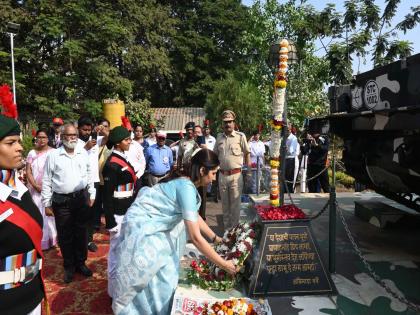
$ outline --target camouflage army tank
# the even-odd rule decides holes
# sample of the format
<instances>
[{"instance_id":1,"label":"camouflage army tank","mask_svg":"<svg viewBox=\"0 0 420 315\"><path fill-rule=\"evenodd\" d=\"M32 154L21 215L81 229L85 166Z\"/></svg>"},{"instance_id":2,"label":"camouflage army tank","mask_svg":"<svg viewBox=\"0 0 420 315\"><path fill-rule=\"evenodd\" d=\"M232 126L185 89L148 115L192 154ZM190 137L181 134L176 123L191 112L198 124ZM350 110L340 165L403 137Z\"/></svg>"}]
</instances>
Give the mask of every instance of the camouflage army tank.
<instances>
[{"instance_id":1,"label":"camouflage army tank","mask_svg":"<svg viewBox=\"0 0 420 315\"><path fill-rule=\"evenodd\" d=\"M330 87L328 93L330 101L330 115L319 119L310 120L310 130L319 129L327 123L329 127L329 132L342 138L344 142L343 160L347 173L354 177L356 181L388 197L419 211L420 210L420 62L420 53L376 69L357 75L351 85L334 86Z\"/></svg>"}]
</instances>

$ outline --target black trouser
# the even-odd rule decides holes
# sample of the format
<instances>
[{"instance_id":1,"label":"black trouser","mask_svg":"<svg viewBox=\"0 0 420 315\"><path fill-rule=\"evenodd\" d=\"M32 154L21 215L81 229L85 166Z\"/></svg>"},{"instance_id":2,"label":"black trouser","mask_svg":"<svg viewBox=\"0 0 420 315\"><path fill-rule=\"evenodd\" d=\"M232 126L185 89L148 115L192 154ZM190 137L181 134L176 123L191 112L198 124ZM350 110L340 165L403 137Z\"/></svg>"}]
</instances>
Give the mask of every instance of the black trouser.
<instances>
[{"instance_id":1,"label":"black trouser","mask_svg":"<svg viewBox=\"0 0 420 315\"><path fill-rule=\"evenodd\" d=\"M91 220L89 221L88 228L88 237L87 239L88 243L93 241L93 235L96 227L100 227L101 221L101 215L103 212L103 185L102 185L101 186L99 182L93 184L96 190L96 194L95 201L92 207L91 208Z\"/></svg>"},{"instance_id":2,"label":"black trouser","mask_svg":"<svg viewBox=\"0 0 420 315\"><path fill-rule=\"evenodd\" d=\"M309 164L307 168L308 188L308 189L310 193L315 193L320 192L320 190L318 185L319 183L322 188L323 192L328 193L330 190L329 179L328 175L328 171L326 168L318 177L314 178L313 177L320 173L325 167L326 166L320 165L313 165ZM312 180L310 179L313 178Z\"/></svg>"},{"instance_id":3,"label":"black trouser","mask_svg":"<svg viewBox=\"0 0 420 315\"><path fill-rule=\"evenodd\" d=\"M206 210L207 192L207 186L203 186L198 188L198 191L201 198L201 204L199 210L199 215L203 218L201 219L206 220Z\"/></svg>"},{"instance_id":4,"label":"black trouser","mask_svg":"<svg viewBox=\"0 0 420 315\"><path fill-rule=\"evenodd\" d=\"M286 158L285 165L285 178L286 180L287 190L285 190L285 193L290 192L288 193L292 193L294 192L293 187L293 183L295 167L295 158Z\"/></svg>"},{"instance_id":5,"label":"black trouser","mask_svg":"<svg viewBox=\"0 0 420 315\"><path fill-rule=\"evenodd\" d=\"M216 176L216 180L212 182L212 190L214 194L214 201L217 202L220 198L219 186L218 181L219 181L220 171L217 171Z\"/></svg>"},{"instance_id":6,"label":"black trouser","mask_svg":"<svg viewBox=\"0 0 420 315\"><path fill-rule=\"evenodd\" d=\"M84 264L87 258L87 226L91 216L91 210L88 205L88 200L87 191L84 190L72 195L53 194L52 201L53 199L52 205L57 229L58 241L64 261L64 268L72 270L76 267Z\"/></svg>"}]
</instances>

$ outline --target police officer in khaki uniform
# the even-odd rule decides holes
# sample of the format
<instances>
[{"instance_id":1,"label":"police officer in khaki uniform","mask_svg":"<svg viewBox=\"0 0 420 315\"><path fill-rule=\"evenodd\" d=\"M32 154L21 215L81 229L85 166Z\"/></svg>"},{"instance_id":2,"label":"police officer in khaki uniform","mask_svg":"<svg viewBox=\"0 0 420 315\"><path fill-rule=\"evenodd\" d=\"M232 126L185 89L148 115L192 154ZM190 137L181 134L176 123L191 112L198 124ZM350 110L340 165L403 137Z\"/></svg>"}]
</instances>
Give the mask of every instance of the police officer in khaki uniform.
<instances>
[{"instance_id":1,"label":"police officer in khaki uniform","mask_svg":"<svg viewBox=\"0 0 420 315\"><path fill-rule=\"evenodd\" d=\"M243 179L241 169L244 162L250 168L250 149L246 137L243 133L234 130L236 116L234 112L230 110L226 110L222 114L224 133L218 134L215 146L214 151L218 156L220 164L219 189L222 203L224 227L226 230L239 223L241 196L243 188Z\"/></svg>"}]
</instances>

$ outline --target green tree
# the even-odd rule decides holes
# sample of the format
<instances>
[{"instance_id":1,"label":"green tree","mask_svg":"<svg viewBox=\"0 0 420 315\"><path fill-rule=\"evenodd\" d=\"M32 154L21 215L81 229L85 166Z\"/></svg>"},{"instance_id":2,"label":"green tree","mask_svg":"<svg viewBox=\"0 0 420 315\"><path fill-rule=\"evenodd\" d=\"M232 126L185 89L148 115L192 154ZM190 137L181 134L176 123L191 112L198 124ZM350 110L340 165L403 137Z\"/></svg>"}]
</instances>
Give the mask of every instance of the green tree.
<instances>
[{"instance_id":1,"label":"green tree","mask_svg":"<svg viewBox=\"0 0 420 315\"><path fill-rule=\"evenodd\" d=\"M205 107L208 119L211 121L212 129L220 131L222 126L220 125L222 112L227 109L233 110L236 115L236 122L240 130L249 136L257 127L260 124L265 124L268 118L267 108L263 98L257 86L248 80L241 80L236 77L234 73L229 72L224 79L215 82L213 92L208 95Z\"/></svg>"},{"instance_id":2,"label":"green tree","mask_svg":"<svg viewBox=\"0 0 420 315\"><path fill-rule=\"evenodd\" d=\"M157 77L170 75L170 62L168 56L169 39L173 34L174 19L169 16L169 8L152 0L137 1L133 0L104 1L73 0L63 1L42 0L44 1L9 1L10 5L5 5L7 14L2 12L5 17L13 15L13 21L21 24L21 29L16 39L16 65L18 88L18 101L20 108L35 109L54 115L58 114L66 118L73 118L80 114L88 113L94 116L100 116L102 99L110 97L145 99L152 99L161 94L156 81ZM4 39L0 48L0 57L1 69L8 69L5 57L10 57L6 48L7 44ZM4 72L0 72L3 80Z\"/></svg>"},{"instance_id":3,"label":"green tree","mask_svg":"<svg viewBox=\"0 0 420 315\"><path fill-rule=\"evenodd\" d=\"M328 112L328 101L326 95L326 85L333 83L339 84L348 83L352 77L353 58L366 58L369 54L373 55L375 65L381 65L409 55L411 51L411 44L396 37L396 30L408 31L414 28L420 21L420 6L412 7L412 13L408 14L399 24L391 25L399 4L400 0L387 0L382 13L374 0L345 1L345 12L341 13L337 11L334 4L328 4L323 10L318 11L305 0L299 1L291 0L280 3L275 0L257 1L249 8L247 20L248 24L243 37L243 56L249 56L249 64L242 64L246 69L248 78L257 84L262 94L266 96L266 104L271 102L273 76L272 71L266 62L269 51L270 44L276 42L283 38L291 39L296 44L299 60L298 65L289 66L288 105L288 120L300 127L305 117L324 114ZM320 40L325 54L322 58L315 50L315 40Z\"/></svg>"},{"instance_id":4,"label":"green tree","mask_svg":"<svg viewBox=\"0 0 420 315\"><path fill-rule=\"evenodd\" d=\"M311 24L317 26L314 30L314 35L318 37L323 44L327 58L331 65L330 76L338 84L348 83L351 79L353 58L356 58L359 64L370 54L375 67L380 66L410 55L412 51L411 43L405 40L398 39L398 31L406 32L415 28L420 23L420 6L411 7L412 12L405 16L403 20L396 24L392 24L401 0L386 0L382 12L375 0L346 0L345 5L345 12L337 12L334 4L330 4L322 11L313 13L308 20ZM324 45L326 41L330 43Z\"/></svg>"},{"instance_id":5,"label":"green tree","mask_svg":"<svg viewBox=\"0 0 420 315\"><path fill-rule=\"evenodd\" d=\"M243 38L243 53L249 57L244 70L249 78L258 86L260 91L264 96L267 109L271 107L274 76L274 68L268 65L267 61L271 44L277 43L284 38L292 40L296 46L299 60L297 64L289 65L289 84L287 88L288 94L288 120L298 127L302 126L305 117L327 112L328 108L325 92L325 84L330 81L329 64L325 57L319 57L315 55L315 43L316 35L313 31L314 26L309 23L310 17L317 13L312 6L305 5L305 1L297 1L291 0L281 4L274 0L266 1L257 1L250 7L247 28Z\"/></svg>"},{"instance_id":6,"label":"green tree","mask_svg":"<svg viewBox=\"0 0 420 315\"><path fill-rule=\"evenodd\" d=\"M129 99L126 104L126 114L130 119L132 126L139 125L143 127L145 133L150 132L150 125L153 124L156 128L160 129L162 126L164 121L164 117L161 117L158 121L154 117L154 110L151 106L150 101L146 100L142 100L134 101Z\"/></svg>"},{"instance_id":7,"label":"green tree","mask_svg":"<svg viewBox=\"0 0 420 315\"><path fill-rule=\"evenodd\" d=\"M171 80L167 82L168 102L177 106L194 106L203 107L207 94L211 92L216 81L224 77L227 72L237 67L243 61L240 49L242 36L246 23L246 7L242 5L240 0L203 0L201 1L168 1L171 5L171 15L178 20L176 33L172 40L173 45L170 56L174 71ZM162 103L162 107L168 104Z\"/></svg>"}]
</instances>

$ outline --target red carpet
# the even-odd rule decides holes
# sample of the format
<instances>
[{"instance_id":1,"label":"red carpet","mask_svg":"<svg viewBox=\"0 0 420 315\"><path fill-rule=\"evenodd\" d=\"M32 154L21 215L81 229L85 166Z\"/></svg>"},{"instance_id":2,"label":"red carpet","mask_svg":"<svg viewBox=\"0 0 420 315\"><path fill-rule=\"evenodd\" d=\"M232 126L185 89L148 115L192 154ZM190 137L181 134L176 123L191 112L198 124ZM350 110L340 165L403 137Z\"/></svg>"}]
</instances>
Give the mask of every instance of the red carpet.
<instances>
[{"instance_id":1,"label":"red carpet","mask_svg":"<svg viewBox=\"0 0 420 315\"><path fill-rule=\"evenodd\" d=\"M60 251L58 247L44 252L45 256L44 274L47 293L51 314L69 314L80 315L95 314L99 315L112 314L111 304L111 300L107 293L107 255L109 248L109 236L106 230L102 229L95 234L95 242L99 250L95 253L88 252L87 266L93 271L93 276L88 279L76 273L73 283L65 284L63 280L64 275L63 262Z\"/></svg>"}]
</instances>

